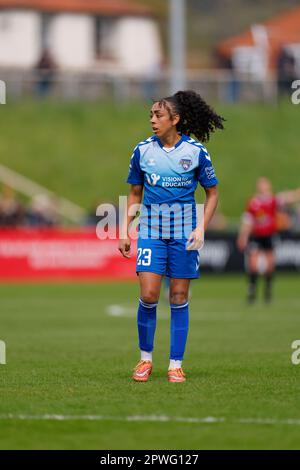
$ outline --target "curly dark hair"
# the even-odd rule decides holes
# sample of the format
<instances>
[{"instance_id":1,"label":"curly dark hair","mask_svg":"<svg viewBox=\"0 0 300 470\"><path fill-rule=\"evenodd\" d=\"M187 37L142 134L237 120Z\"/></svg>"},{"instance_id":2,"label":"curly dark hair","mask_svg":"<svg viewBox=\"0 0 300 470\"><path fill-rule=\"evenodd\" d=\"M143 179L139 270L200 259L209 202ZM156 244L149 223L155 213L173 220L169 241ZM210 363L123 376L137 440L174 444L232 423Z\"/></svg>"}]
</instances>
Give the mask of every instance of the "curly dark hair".
<instances>
[{"instance_id":1,"label":"curly dark hair","mask_svg":"<svg viewBox=\"0 0 300 470\"><path fill-rule=\"evenodd\" d=\"M176 127L178 131L189 136L192 134L200 141L205 142L209 140L211 133L218 129L224 129L223 123L225 119L217 114L202 98L199 94L192 90L185 91L180 91L169 97L158 100L159 105L165 107L169 112L172 117L178 114L180 119Z\"/></svg>"}]
</instances>

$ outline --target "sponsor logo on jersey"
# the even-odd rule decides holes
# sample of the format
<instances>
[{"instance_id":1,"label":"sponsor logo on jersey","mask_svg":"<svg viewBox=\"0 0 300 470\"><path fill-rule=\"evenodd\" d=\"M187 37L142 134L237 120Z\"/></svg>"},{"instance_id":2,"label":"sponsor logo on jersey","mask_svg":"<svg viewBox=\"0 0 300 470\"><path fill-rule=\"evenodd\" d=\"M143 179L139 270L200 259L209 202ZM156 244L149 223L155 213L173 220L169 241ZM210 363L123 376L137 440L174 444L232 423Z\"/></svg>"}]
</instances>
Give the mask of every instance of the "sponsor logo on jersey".
<instances>
[{"instance_id":1,"label":"sponsor logo on jersey","mask_svg":"<svg viewBox=\"0 0 300 470\"><path fill-rule=\"evenodd\" d=\"M205 172L206 174L208 179L216 178L215 177L215 172L213 167L207 167L205 168Z\"/></svg>"},{"instance_id":2,"label":"sponsor logo on jersey","mask_svg":"<svg viewBox=\"0 0 300 470\"><path fill-rule=\"evenodd\" d=\"M192 186L192 178L191 178L187 176L176 176L164 177L163 175L162 180L162 187L170 187L168 188L175 187L189 187L191 184Z\"/></svg>"},{"instance_id":3,"label":"sponsor logo on jersey","mask_svg":"<svg viewBox=\"0 0 300 470\"><path fill-rule=\"evenodd\" d=\"M151 186L155 186L160 179L160 175L158 175L154 173L153 173L150 175L146 174L146 177L148 182Z\"/></svg>"},{"instance_id":4,"label":"sponsor logo on jersey","mask_svg":"<svg viewBox=\"0 0 300 470\"><path fill-rule=\"evenodd\" d=\"M182 159L181 159L179 163L185 171L189 169L190 168L192 164L192 160L184 158Z\"/></svg>"}]
</instances>

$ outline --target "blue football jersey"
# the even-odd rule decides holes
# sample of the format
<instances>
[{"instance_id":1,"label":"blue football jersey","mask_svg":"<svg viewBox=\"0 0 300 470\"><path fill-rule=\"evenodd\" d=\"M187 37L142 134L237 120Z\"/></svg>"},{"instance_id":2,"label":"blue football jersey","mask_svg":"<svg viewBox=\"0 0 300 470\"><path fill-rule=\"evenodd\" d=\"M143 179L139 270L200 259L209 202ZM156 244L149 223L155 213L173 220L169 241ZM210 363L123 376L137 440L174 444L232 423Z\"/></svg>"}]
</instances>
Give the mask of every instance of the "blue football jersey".
<instances>
[{"instance_id":1,"label":"blue football jersey","mask_svg":"<svg viewBox=\"0 0 300 470\"><path fill-rule=\"evenodd\" d=\"M162 205L166 207L176 204L180 206L190 207L193 229L196 225L195 199L194 194L198 184L205 188L217 185L218 181L208 151L201 143L186 135L182 135L180 139L171 151L164 149L159 139L155 135L136 145L131 159L127 183L144 186L143 208L140 220L140 232L145 234L145 228L152 226L152 230L156 226L153 215L155 211L154 209L151 220L146 209ZM161 237L161 219L164 215L160 213L156 231ZM181 224L173 217L171 225L171 236L174 236L174 226Z\"/></svg>"}]
</instances>

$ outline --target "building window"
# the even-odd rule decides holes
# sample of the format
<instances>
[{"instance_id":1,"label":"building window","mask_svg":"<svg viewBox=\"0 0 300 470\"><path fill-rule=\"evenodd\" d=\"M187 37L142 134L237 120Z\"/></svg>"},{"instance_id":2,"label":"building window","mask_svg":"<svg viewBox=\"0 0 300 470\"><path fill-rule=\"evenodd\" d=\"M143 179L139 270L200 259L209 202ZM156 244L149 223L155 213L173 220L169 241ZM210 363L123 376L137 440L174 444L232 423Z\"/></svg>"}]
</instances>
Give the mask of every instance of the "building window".
<instances>
[{"instance_id":1,"label":"building window","mask_svg":"<svg viewBox=\"0 0 300 470\"><path fill-rule=\"evenodd\" d=\"M41 18L41 46L42 50L51 48L51 24L55 15L47 13L42 13Z\"/></svg>"},{"instance_id":2,"label":"building window","mask_svg":"<svg viewBox=\"0 0 300 470\"><path fill-rule=\"evenodd\" d=\"M113 51L113 34L114 20L109 18L97 16L95 17L94 32L94 47L95 55L96 59L113 59L114 54Z\"/></svg>"},{"instance_id":3,"label":"building window","mask_svg":"<svg viewBox=\"0 0 300 470\"><path fill-rule=\"evenodd\" d=\"M11 27L11 18L9 14L5 12L1 12L3 13L0 13L0 31L5 32L7 32Z\"/></svg>"}]
</instances>

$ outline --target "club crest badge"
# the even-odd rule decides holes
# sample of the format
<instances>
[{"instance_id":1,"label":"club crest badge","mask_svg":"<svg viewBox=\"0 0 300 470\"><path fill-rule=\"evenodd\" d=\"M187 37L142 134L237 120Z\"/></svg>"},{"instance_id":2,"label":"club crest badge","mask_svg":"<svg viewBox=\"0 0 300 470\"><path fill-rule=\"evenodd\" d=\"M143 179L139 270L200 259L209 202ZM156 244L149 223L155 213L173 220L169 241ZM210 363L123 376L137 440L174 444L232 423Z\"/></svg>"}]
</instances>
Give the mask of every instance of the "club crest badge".
<instances>
[{"instance_id":1,"label":"club crest badge","mask_svg":"<svg viewBox=\"0 0 300 470\"><path fill-rule=\"evenodd\" d=\"M185 171L189 169L190 168L192 164L192 160L184 158L179 161L181 162L179 162L182 167Z\"/></svg>"}]
</instances>

